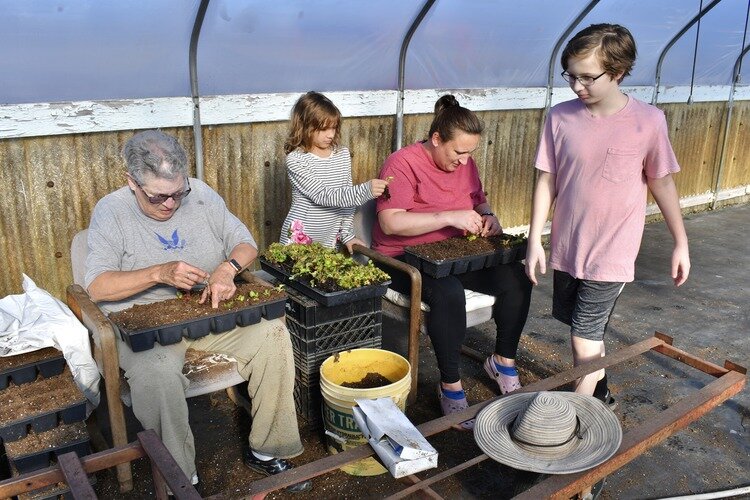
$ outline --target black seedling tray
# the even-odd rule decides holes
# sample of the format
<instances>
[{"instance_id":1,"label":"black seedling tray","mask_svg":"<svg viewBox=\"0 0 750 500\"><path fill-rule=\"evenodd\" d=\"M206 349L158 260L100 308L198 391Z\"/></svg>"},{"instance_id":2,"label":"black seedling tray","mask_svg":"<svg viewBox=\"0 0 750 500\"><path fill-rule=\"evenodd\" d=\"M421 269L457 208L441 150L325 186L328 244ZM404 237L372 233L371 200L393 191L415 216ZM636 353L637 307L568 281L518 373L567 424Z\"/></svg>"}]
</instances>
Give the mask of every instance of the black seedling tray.
<instances>
[{"instance_id":1,"label":"black seedling tray","mask_svg":"<svg viewBox=\"0 0 750 500\"><path fill-rule=\"evenodd\" d=\"M73 451L77 454L79 458L87 455L91 453L90 441L89 437L85 439L69 443L64 444L33 453L16 457L8 456L8 460L20 474L22 474L45 468L50 466L52 461L56 456Z\"/></svg>"},{"instance_id":2,"label":"black seedling tray","mask_svg":"<svg viewBox=\"0 0 750 500\"><path fill-rule=\"evenodd\" d=\"M0 428L0 439L10 442L23 438L28 434L29 427L38 433L51 429L57 426L60 421L66 424L82 421L86 418L86 400L83 399L64 408L33 416L11 422Z\"/></svg>"},{"instance_id":3,"label":"black seedling tray","mask_svg":"<svg viewBox=\"0 0 750 500\"><path fill-rule=\"evenodd\" d=\"M451 259L433 260L412 252L409 247L404 248L404 256L406 263L413 266L425 274L434 278L442 278L452 274L456 275L509 263L524 259L527 245L525 241L520 244L512 247L486 253Z\"/></svg>"},{"instance_id":4,"label":"black seedling tray","mask_svg":"<svg viewBox=\"0 0 750 500\"><path fill-rule=\"evenodd\" d=\"M4 369L0 369L0 391L7 388L11 379L17 385L33 382L37 377L38 374L45 378L51 377L61 374L65 366L65 360L61 352L57 350L58 354L46 359L41 359L21 365Z\"/></svg>"},{"instance_id":5,"label":"black seedling tray","mask_svg":"<svg viewBox=\"0 0 750 500\"><path fill-rule=\"evenodd\" d=\"M390 280L381 284L362 287L349 290L345 290L333 292L324 292L292 278L285 270L260 257L259 259L262 269L275 277L287 285L301 292L325 306L329 307L376 297L381 297L386 291L391 282Z\"/></svg>"},{"instance_id":6,"label":"black seedling tray","mask_svg":"<svg viewBox=\"0 0 750 500\"><path fill-rule=\"evenodd\" d=\"M244 309L221 313L211 316L198 318L188 321L141 330L131 331L112 323L119 332L122 339L135 353L154 348L154 342L164 345L174 344L180 342L183 336L192 339L198 339L211 333L218 334L226 332L238 326L243 327L259 323L262 317L268 320L279 318L285 315L286 296L279 299L272 301L250 306Z\"/></svg>"}]
</instances>

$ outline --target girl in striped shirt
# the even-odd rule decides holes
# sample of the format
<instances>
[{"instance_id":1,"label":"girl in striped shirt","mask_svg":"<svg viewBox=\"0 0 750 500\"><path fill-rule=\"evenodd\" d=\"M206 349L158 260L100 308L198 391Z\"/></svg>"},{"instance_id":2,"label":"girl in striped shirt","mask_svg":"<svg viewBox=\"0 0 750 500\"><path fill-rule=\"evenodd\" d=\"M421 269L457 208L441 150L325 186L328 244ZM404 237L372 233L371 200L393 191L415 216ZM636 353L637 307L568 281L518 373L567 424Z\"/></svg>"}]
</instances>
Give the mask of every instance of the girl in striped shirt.
<instances>
[{"instance_id":1,"label":"girl in striped shirt","mask_svg":"<svg viewBox=\"0 0 750 500\"><path fill-rule=\"evenodd\" d=\"M353 218L356 207L383 194L388 181L375 178L358 185L352 184L350 151L346 148L339 146L341 115L337 107L324 95L311 91L300 97L292 109L290 130L285 146L287 171L292 188L292 204L282 227L280 241L283 245L290 241L292 223L297 220L303 223L305 233L314 241L333 248L339 243L344 244L351 254L354 243L365 244L355 236L353 229Z\"/></svg>"}]
</instances>

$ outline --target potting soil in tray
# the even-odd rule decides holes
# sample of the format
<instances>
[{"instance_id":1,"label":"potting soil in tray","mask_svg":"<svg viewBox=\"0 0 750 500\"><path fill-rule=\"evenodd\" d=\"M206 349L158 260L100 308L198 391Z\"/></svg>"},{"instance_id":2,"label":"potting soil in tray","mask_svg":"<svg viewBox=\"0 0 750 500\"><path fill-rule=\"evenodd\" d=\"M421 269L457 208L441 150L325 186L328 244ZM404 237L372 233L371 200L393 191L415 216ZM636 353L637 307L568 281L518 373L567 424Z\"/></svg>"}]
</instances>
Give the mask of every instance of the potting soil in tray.
<instances>
[{"instance_id":1,"label":"potting soil in tray","mask_svg":"<svg viewBox=\"0 0 750 500\"><path fill-rule=\"evenodd\" d=\"M480 237L470 240L465 237L450 238L432 243L410 246L405 248L405 261L429 276L440 278L453 274L461 274L503 264L507 264L524 258L527 244L526 237L503 234L484 238Z\"/></svg>"},{"instance_id":2,"label":"potting soil in tray","mask_svg":"<svg viewBox=\"0 0 750 500\"><path fill-rule=\"evenodd\" d=\"M64 424L44 432L37 433L29 432L27 436L14 442L9 442L5 444L6 453L9 461L20 474L48 467L53 459L58 455L73 451L80 457L90 454L90 439L84 422L76 422L71 424Z\"/></svg>"},{"instance_id":3,"label":"potting soil in tray","mask_svg":"<svg viewBox=\"0 0 750 500\"><path fill-rule=\"evenodd\" d=\"M65 367L65 360L61 351L51 347L12 356L0 357L0 390L6 389L11 381L17 385L31 382L35 380L40 373L43 378L59 375Z\"/></svg>"},{"instance_id":4,"label":"potting soil in tray","mask_svg":"<svg viewBox=\"0 0 750 500\"><path fill-rule=\"evenodd\" d=\"M86 408L86 400L76 385L68 368L65 368L62 374L47 378L38 377L34 382L21 385L10 384L6 389L0 392L0 438L6 443L20 439L26 436L29 428L36 432L42 432L56 427L60 422L68 424L84 420Z\"/></svg>"},{"instance_id":5,"label":"potting soil in tray","mask_svg":"<svg viewBox=\"0 0 750 500\"><path fill-rule=\"evenodd\" d=\"M231 330L237 326L243 327L258 323L262 317L268 320L283 317L287 296L285 292L256 283L242 283L237 286L237 290L232 300L220 302L218 309L212 309L209 298L203 305L199 303L201 293L186 293L178 298L148 304L136 305L128 309L110 314L109 318L120 333L121 338L135 353L153 348L155 342L165 345L177 343L184 336L195 340L210 333L218 334Z\"/></svg>"},{"instance_id":6,"label":"potting soil in tray","mask_svg":"<svg viewBox=\"0 0 750 500\"><path fill-rule=\"evenodd\" d=\"M281 266L271 262L263 258L258 258L262 269L275 277L287 285L301 292L325 306L329 307L376 297L382 296L386 291L391 282L390 280L378 284L344 290L334 291L324 291L298 279L292 279L289 271Z\"/></svg>"}]
</instances>

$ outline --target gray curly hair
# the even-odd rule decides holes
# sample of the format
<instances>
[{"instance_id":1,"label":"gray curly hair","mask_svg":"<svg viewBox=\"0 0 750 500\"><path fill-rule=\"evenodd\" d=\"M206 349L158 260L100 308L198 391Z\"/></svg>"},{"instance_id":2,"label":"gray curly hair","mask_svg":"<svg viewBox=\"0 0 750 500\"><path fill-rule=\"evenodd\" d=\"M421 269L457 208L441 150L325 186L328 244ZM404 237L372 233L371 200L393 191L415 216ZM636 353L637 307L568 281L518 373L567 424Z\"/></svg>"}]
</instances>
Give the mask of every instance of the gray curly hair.
<instances>
[{"instance_id":1,"label":"gray curly hair","mask_svg":"<svg viewBox=\"0 0 750 500\"><path fill-rule=\"evenodd\" d=\"M147 173L162 179L175 179L179 177L187 177L187 154L176 138L159 130L147 130L136 134L128 140L123 149L122 155L125 160L129 174L138 184L144 184Z\"/></svg>"}]
</instances>

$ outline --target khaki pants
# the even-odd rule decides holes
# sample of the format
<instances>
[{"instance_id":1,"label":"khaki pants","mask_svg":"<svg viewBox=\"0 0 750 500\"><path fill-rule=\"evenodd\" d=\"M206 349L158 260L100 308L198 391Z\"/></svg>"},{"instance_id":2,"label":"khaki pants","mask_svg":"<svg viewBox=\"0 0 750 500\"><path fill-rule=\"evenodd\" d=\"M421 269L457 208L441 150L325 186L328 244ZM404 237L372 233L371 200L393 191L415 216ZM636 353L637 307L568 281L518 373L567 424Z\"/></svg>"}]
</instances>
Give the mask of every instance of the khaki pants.
<instances>
[{"instance_id":1,"label":"khaki pants","mask_svg":"<svg viewBox=\"0 0 750 500\"><path fill-rule=\"evenodd\" d=\"M154 429L188 477L196 473L194 440L188 419L188 407L184 395L189 380L182 374L185 352L189 347L198 350L225 354L236 358L240 375L248 381L248 392L252 400L252 426L249 436L249 444L252 449L265 455L281 458L290 458L301 454L303 450L299 434L293 395L294 381L294 361L290 337L282 318L270 321L262 320L257 324L232 330L218 335L211 334L195 340L183 339L181 343L164 346L157 344L150 350L134 353L120 340L118 344L119 359L130 387L134 414L145 429Z\"/></svg>"}]
</instances>

